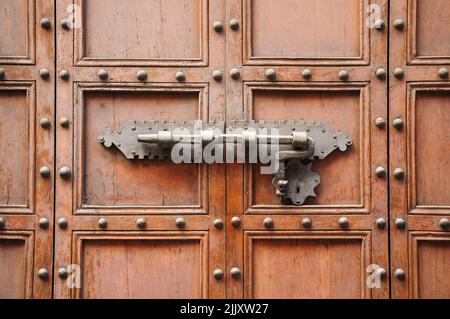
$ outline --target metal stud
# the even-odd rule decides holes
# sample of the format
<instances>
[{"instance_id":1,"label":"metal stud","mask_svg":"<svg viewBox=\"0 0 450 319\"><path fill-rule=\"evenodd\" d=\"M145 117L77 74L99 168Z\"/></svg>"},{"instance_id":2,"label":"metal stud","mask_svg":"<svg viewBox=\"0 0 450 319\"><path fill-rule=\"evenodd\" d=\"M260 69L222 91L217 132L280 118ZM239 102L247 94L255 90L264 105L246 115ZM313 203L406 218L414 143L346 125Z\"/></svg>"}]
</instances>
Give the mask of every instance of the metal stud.
<instances>
[{"instance_id":1,"label":"metal stud","mask_svg":"<svg viewBox=\"0 0 450 319\"><path fill-rule=\"evenodd\" d=\"M5 228L6 222L4 218L0 217L0 229L4 229Z\"/></svg>"},{"instance_id":2,"label":"metal stud","mask_svg":"<svg viewBox=\"0 0 450 319\"><path fill-rule=\"evenodd\" d=\"M42 18L40 22L40 24L42 28L47 30L51 28L51 23L50 19L46 18Z\"/></svg>"},{"instance_id":3,"label":"metal stud","mask_svg":"<svg viewBox=\"0 0 450 319\"><path fill-rule=\"evenodd\" d=\"M399 30L403 30L405 26L405 23L403 19L396 19L393 24L395 28L395 29Z\"/></svg>"},{"instance_id":4,"label":"metal stud","mask_svg":"<svg viewBox=\"0 0 450 319\"><path fill-rule=\"evenodd\" d=\"M232 278L237 280L240 279L241 275L241 270L237 267L232 267L230 271L230 273L232 277Z\"/></svg>"},{"instance_id":5,"label":"metal stud","mask_svg":"<svg viewBox=\"0 0 450 319\"><path fill-rule=\"evenodd\" d=\"M64 179L65 180L67 180L71 178L71 169L69 167L65 166L60 168L59 173L60 177Z\"/></svg>"},{"instance_id":6,"label":"metal stud","mask_svg":"<svg viewBox=\"0 0 450 319\"><path fill-rule=\"evenodd\" d=\"M51 170L48 166L44 166L40 168L39 172L41 177L44 178L49 178L51 174Z\"/></svg>"},{"instance_id":7,"label":"metal stud","mask_svg":"<svg viewBox=\"0 0 450 319\"><path fill-rule=\"evenodd\" d=\"M404 169L400 168L396 168L394 171L393 176L394 174L395 179L399 180L403 180L405 177L405 173Z\"/></svg>"},{"instance_id":8,"label":"metal stud","mask_svg":"<svg viewBox=\"0 0 450 319\"><path fill-rule=\"evenodd\" d=\"M137 72L136 76L139 81L143 81L147 80L148 76L147 72L145 70L141 70Z\"/></svg>"},{"instance_id":9,"label":"metal stud","mask_svg":"<svg viewBox=\"0 0 450 319\"><path fill-rule=\"evenodd\" d=\"M340 71L339 74L339 79L343 81L347 81L349 78L349 73L346 71Z\"/></svg>"},{"instance_id":10,"label":"metal stud","mask_svg":"<svg viewBox=\"0 0 450 319\"><path fill-rule=\"evenodd\" d=\"M223 73L219 70L215 70L212 75L213 79L216 81L221 81L223 78Z\"/></svg>"},{"instance_id":11,"label":"metal stud","mask_svg":"<svg viewBox=\"0 0 450 319\"><path fill-rule=\"evenodd\" d=\"M216 219L214 222L214 224L215 228L219 230L223 229L224 225L224 221L221 219Z\"/></svg>"},{"instance_id":12,"label":"metal stud","mask_svg":"<svg viewBox=\"0 0 450 319\"><path fill-rule=\"evenodd\" d=\"M213 29L217 32L219 33L223 31L224 27L222 22L218 21L215 21L213 24Z\"/></svg>"},{"instance_id":13,"label":"metal stud","mask_svg":"<svg viewBox=\"0 0 450 319\"><path fill-rule=\"evenodd\" d=\"M65 218L60 218L58 221L58 226L62 229L67 229L68 225L68 220Z\"/></svg>"},{"instance_id":14,"label":"metal stud","mask_svg":"<svg viewBox=\"0 0 450 319\"><path fill-rule=\"evenodd\" d=\"M66 70L61 70L59 74L59 77L63 80L68 80L70 76L69 72Z\"/></svg>"},{"instance_id":15,"label":"metal stud","mask_svg":"<svg viewBox=\"0 0 450 319\"><path fill-rule=\"evenodd\" d=\"M239 228L241 225L241 219L238 217L233 217L231 221L232 226L235 228Z\"/></svg>"},{"instance_id":16,"label":"metal stud","mask_svg":"<svg viewBox=\"0 0 450 319\"><path fill-rule=\"evenodd\" d=\"M268 69L265 74L266 78L272 81L276 79L277 75L276 71L273 69Z\"/></svg>"},{"instance_id":17,"label":"metal stud","mask_svg":"<svg viewBox=\"0 0 450 319\"><path fill-rule=\"evenodd\" d=\"M387 272L384 268L380 268L375 271L377 272L375 272L377 277L382 280L385 280L387 276Z\"/></svg>"},{"instance_id":18,"label":"metal stud","mask_svg":"<svg viewBox=\"0 0 450 319\"><path fill-rule=\"evenodd\" d=\"M442 218L439 222L439 226L444 230L449 230L450 228L450 222L448 218Z\"/></svg>"},{"instance_id":19,"label":"metal stud","mask_svg":"<svg viewBox=\"0 0 450 319\"><path fill-rule=\"evenodd\" d=\"M233 68L232 70L231 68L230 74L231 78L235 80L238 80L240 77L240 73L239 69Z\"/></svg>"},{"instance_id":20,"label":"metal stud","mask_svg":"<svg viewBox=\"0 0 450 319\"><path fill-rule=\"evenodd\" d=\"M350 223L348 218L346 217L341 217L338 222L340 227L343 229L347 229L348 228Z\"/></svg>"},{"instance_id":21,"label":"metal stud","mask_svg":"<svg viewBox=\"0 0 450 319\"><path fill-rule=\"evenodd\" d=\"M0 68L0 80L3 80L5 77L5 73L4 69Z\"/></svg>"},{"instance_id":22,"label":"metal stud","mask_svg":"<svg viewBox=\"0 0 450 319\"><path fill-rule=\"evenodd\" d=\"M177 227L177 228L181 229L186 227L186 220L183 218L179 218L177 219L176 219L175 223Z\"/></svg>"},{"instance_id":23,"label":"metal stud","mask_svg":"<svg viewBox=\"0 0 450 319\"><path fill-rule=\"evenodd\" d=\"M97 74L100 79L103 80L107 80L109 77L109 75L107 71L103 69L99 70Z\"/></svg>"},{"instance_id":24,"label":"metal stud","mask_svg":"<svg viewBox=\"0 0 450 319\"><path fill-rule=\"evenodd\" d=\"M60 126L64 128L68 128L70 126L70 122L69 118L65 117L61 117L59 122Z\"/></svg>"},{"instance_id":25,"label":"metal stud","mask_svg":"<svg viewBox=\"0 0 450 319\"><path fill-rule=\"evenodd\" d=\"M311 79L312 77L312 71L308 69L304 69L306 70L303 70L302 75L304 79Z\"/></svg>"},{"instance_id":26,"label":"metal stud","mask_svg":"<svg viewBox=\"0 0 450 319\"><path fill-rule=\"evenodd\" d=\"M378 30L384 30L385 28L385 23L383 19L379 19L375 21L375 28Z\"/></svg>"},{"instance_id":27,"label":"metal stud","mask_svg":"<svg viewBox=\"0 0 450 319\"><path fill-rule=\"evenodd\" d=\"M438 73L441 78L444 79L448 78L449 76L449 70L446 68L441 68Z\"/></svg>"},{"instance_id":28,"label":"metal stud","mask_svg":"<svg viewBox=\"0 0 450 319\"><path fill-rule=\"evenodd\" d=\"M386 176L386 170L385 168L380 166L376 168L375 173L378 178L385 178Z\"/></svg>"},{"instance_id":29,"label":"metal stud","mask_svg":"<svg viewBox=\"0 0 450 319\"><path fill-rule=\"evenodd\" d=\"M267 218L265 219L264 219L263 223L264 227L268 229L272 229L274 226L274 220L271 218Z\"/></svg>"},{"instance_id":30,"label":"metal stud","mask_svg":"<svg viewBox=\"0 0 450 319\"><path fill-rule=\"evenodd\" d=\"M231 19L229 24L231 29L236 31L237 29L238 31L240 24L239 26L239 21L236 19Z\"/></svg>"},{"instance_id":31,"label":"metal stud","mask_svg":"<svg viewBox=\"0 0 450 319\"><path fill-rule=\"evenodd\" d=\"M66 30L69 30L70 28L70 23L68 19L62 19L60 23L61 23L61 27Z\"/></svg>"},{"instance_id":32,"label":"metal stud","mask_svg":"<svg viewBox=\"0 0 450 319\"><path fill-rule=\"evenodd\" d=\"M39 221L39 227L42 229L48 229L50 224L48 219L46 218L41 218Z\"/></svg>"},{"instance_id":33,"label":"metal stud","mask_svg":"<svg viewBox=\"0 0 450 319\"><path fill-rule=\"evenodd\" d=\"M49 272L46 268L43 268L39 269L38 273L38 277L42 280L44 280L44 281L49 279Z\"/></svg>"},{"instance_id":34,"label":"metal stud","mask_svg":"<svg viewBox=\"0 0 450 319\"><path fill-rule=\"evenodd\" d=\"M386 124L386 120L382 117L378 117L375 121L375 125L379 128L381 128L379 129L385 128Z\"/></svg>"},{"instance_id":35,"label":"metal stud","mask_svg":"<svg viewBox=\"0 0 450 319\"><path fill-rule=\"evenodd\" d=\"M399 130L403 129L404 125L404 122L402 118L400 117L398 117L394 119L393 124L394 128L398 129Z\"/></svg>"},{"instance_id":36,"label":"metal stud","mask_svg":"<svg viewBox=\"0 0 450 319\"><path fill-rule=\"evenodd\" d=\"M214 278L217 280L222 280L224 277L224 273L222 269L218 269L214 270Z\"/></svg>"},{"instance_id":37,"label":"metal stud","mask_svg":"<svg viewBox=\"0 0 450 319\"><path fill-rule=\"evenodd\" d=\"M387 225L387 223L385 219L383 218L379 218L376 220L376 224L379 229L385 229Z\"/></svg>"},{"instance_id":38,"label":"metal stud","mask_svg":"<svg viewBox=\"0 0 450 319\"><path fill-rule=\"evenodd\" d=\"M108 225L108 222L106 218L100 218L98 221L98 227L102 229L106 229Z\"/></svg>"},{"instance_id":39,"label":"metal stud","mask_svg":"<svg viewBox=\"0 0 450 319\"><path fill-rule=\"evenodd\" d=\"M397 68L394 70L394 74L397 79L403 79L405 75L405 73L403 69L401 68Z\"/></svg>"},{"instance_id":40,"label":"metal stud","mask_svg":"<svg viewBox=\"0 0 450 319\"><path fill-rule=\"evenodd\" d=\"M59 278L63 279L63 280L67 279L69 274L66 268L62 267L63 268L59 268L58 273Z\"/></svg>"},{"instance_id":41,"label":"metal stud","mask_svg":"<svg viewBox=\"0 0 450 319\"><path fill-rule=\"evenodd\" d=\"M45 129L49 129L51 126L51 120L47 118L42 118L40 122L41 127Z\"/></svg>"},{"instance_id":42,"label":"metal stud","mask_svg":"<svg viewBox=\"0 0 450 319\"><path fill-rule=\"evenodd\" d=\"M136 224L138 228L142 229L146 228L147 224L146 220L144 218L140 218L136 220Z\"/></svg>"},{"instance_id":43,"label":"metal stud","mask_svg":"<svg viewBox=\"0 0 450 319\"><path fill-rule=\"evenodd\" d=\"M184 72L182 71L178 71L175 76L176 80L182 82L180 81L185 81L186 77Z\"/></svg>"},{"instance_id":44,"label":"metal stud","mask_svg":"<svg viewBox=\"0 0 450 319\"><path fill-rule=\"evenodd\" d=\"M46 80L50 78L50 71L48 69L44 68L39 71L39 75L42 79Z\"/></svg>"},{"instance_id":45,"label":"metal stud","mask_svg":"<svg viewBox=\"0 0 450 319\"><path fill-rule=\"evenodd\" d=\"M376 74L377 78L381 80L386 78L386 71L382 68L380 68L376 70Z\"/></svg>"},{"instance_id":46,"label":"metal stud","mask_svg":"<svg viewBox=\"0 0 450 319\"><path fill-rule=\"evenodd\" d=\"M406 273L403 269L399 268L395 270L394 274L397 279L402 281L406 279Z\"/></svg>"},{"instance_id":47,"label":"metal stud","mask_svg":"<svg viewBox=\"0 0 450 319\"><path fill-rule=\"evenodd\" d=\"M309 218L304 218L302 221L302 226L306 229L311 229L312 227L312 220Z\"/></svg>"},{"instance_id":48,"label":"metal stud","mask_svg":"<svg viewBox=\"0 0 450 319\"><path fill-rule=\"evenodd\" d=\"M402 218L396 218L395 220L395 224L397 228L398 229L402 230L406 228L406 221Z\"/></svg>"}]
</instances>

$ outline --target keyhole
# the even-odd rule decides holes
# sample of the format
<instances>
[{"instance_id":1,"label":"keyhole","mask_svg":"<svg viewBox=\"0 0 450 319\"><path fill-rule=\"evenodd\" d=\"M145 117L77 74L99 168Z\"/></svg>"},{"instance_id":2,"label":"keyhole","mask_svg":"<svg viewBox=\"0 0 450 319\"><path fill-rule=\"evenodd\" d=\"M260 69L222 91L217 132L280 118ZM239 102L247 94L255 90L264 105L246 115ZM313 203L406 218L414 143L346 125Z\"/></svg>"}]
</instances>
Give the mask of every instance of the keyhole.
<instances>
[{"instance_id":1,"label":"keyhole","mask_svg":"<svg viewBox=\"0 0 450 319\"><path fill-rule=\"evenodd\" d=\"M300 192L300 188L298 185L296 188L296 193L299 194Z\"/></svg>"}]
</instances>

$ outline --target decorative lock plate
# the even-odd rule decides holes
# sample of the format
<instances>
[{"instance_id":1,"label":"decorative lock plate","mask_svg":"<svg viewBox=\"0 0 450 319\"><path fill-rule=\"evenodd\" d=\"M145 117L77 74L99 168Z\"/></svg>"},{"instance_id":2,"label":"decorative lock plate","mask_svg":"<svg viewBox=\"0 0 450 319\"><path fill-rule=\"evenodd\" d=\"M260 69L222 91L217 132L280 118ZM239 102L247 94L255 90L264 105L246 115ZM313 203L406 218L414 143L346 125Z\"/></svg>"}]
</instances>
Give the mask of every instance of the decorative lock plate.
<instances>
[{"instance_id":1,"label":"decorative lock plate","mask_svg":"<svg viewBox=\"0 0 450 319\"><path fill-rule=\"evenodd\" d=\"M337 149L344 152L352 145L352 141L346 134L337 131L325 122L283 121L244 122L244 121L233 122L226 128L224 122L204 123L198 121L190 122L182 122L129 121L119 130L115 131L108 129L98 140L107 148L114 146L122 152L128 160L165 160L173 158L173 151L175 147L190 146L182 149L186 154L186 149L193 154L196 163L202 162L203 150L214 148L216 154L220 149L222 156L215 155L215 161L221 163L230 163L230 155L240 163L257 163L260 159L254 154L263 150L272 162L276 163L273 173L275 175L272 184L277 196L286 204L303 205L308 197L316 197L315 189L320 183L320 175L312 170L314 160L323 160ZM245 149L244 157L239 153Z\"/></svg>"}]
</instances>

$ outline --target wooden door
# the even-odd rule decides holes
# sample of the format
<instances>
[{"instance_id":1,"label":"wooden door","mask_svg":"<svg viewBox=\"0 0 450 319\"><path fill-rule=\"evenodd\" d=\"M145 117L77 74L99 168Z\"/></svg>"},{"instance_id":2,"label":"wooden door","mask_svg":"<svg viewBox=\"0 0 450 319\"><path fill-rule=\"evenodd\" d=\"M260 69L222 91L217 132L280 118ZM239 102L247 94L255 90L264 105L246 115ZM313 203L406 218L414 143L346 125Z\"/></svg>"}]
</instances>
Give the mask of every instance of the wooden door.
<instances>
[{"instance_id":1,"label":"wooden door","mask_svg":"<svg viewBox=\"0 0 450 319\"><path fill-rule=\"evenodd\" d=\"M397 298L450 298L450 280L447 271L450 260L450 238L448 221L450 212L450 154L450 130L448 124L450 117L450 88L448 77L450 58L450 3L446 0L429 1L425 0L391 1L391 45L390 66L391 70L390 89L390 116L392 124L390 129L391 187L391 237L392 297ZM397 177L393 176L397 169Z\"/></svg>"},{"instance_id":2,"label":"wooden door","mask_svg":"<svg viewBox=\"0 0 450 319\"><path fill-rule=\"evenodd\" d=\"M208 122L224 119L225 81L215 80L212 75L216 70L225 72L225 38L223 32L216 32L213 27L215 21L224 21L225 2L220 0L173 0L147 1L57 0L58 41L57 72L67 71L67 77L57 79L57 118L61 121L57 129L56 167L62 175L56 178L56 246L55 271L62 276L55 276L55 298L212 298L225 297L225 282L214 279L214 270L225 267L225 231L213 226L216 219L224 219L225 205L223 188L225 176L224 167L195 164L177 165L169 161L150 161L128 160L117 150L107 150L97 139L107 129L119 130L128 120L181 121L201 120Z\"/></svg>"}]
</instances>

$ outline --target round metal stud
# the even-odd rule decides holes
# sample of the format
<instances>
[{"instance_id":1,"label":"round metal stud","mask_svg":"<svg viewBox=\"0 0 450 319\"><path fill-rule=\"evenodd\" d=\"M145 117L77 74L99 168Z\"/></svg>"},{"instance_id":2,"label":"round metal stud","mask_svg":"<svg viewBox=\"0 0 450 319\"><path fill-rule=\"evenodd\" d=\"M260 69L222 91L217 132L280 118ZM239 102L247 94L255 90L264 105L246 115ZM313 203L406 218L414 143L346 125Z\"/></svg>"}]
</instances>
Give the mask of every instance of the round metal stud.
<instances>
[{"instance_id":1,"label":"round metal stud","mask_svg":"<svg viewBox=\"0 0 450 319\"><path fill-rule=\"evenodd\" d=\"M350 223L348 218L346 217L341 217L338 222L340 227L343 229L347 229L348 228Z\"/></svg>"},{"instance_id":2,"label":"round metal stud","mask_svg":"<svg viewBox=\"0 0 450 319\"><path fill-rule=\"evenodd\" d=\"M241 225L241 219L238 217L233 217L231 221L232 226L235 228L239 228Z\"/></svg>"},{"instance_id":3,"label":"round metal stud","mask_svg":"<svg viewBox=\"0 0 450 319\"><path fill-rule=\"evenodd\" d=\"M403 129L404 125L404 122L402 118L399 117L394 119L393 124L394 128L398 129L399 130Z\"/></svg>"},{"instance_id":4,"label":"round metal stud","mask_svg":"<svg viewBox=\"0 0 450 319\"><path fill-rule=\"evenodd\" d=\"M103 80L107 80L109 77L109 75L107 71L103 69L99 70L97 74L100 79Z\"/></svg>"},{"instance_id":5,"label":"round metal stud","mask_svg":"<svg viewBox=\"0 0 450 319\"><path fill-rule=\"evenodd\" d=\"M385 128L386 124L386 120L382 117L378 117L375 121L375 125L379 128L381 128L379 129Z\"/></svg>"},{"instance_id":6,"label":"round metal stud","mask_svg":"<svg viewBox=\"0 0 450 319\"><path fill-rule=\"evenodd\" d=\"M147 72L145 70L141 70L137 72L136 76L139 81L143 81L147 80L148 76Z\"/></svg>"},{"instance_id":7,"label":"round metal stud","mask_svg":"<svg viewBox=\"0 0 450 319\"><path fill-rule=\"evenodd\" d=\"M66 268L62 267L63 268L59 268L58 273L59 278L63 279L63 280L67 279L69 274Z\"/></svg>"},{"instance_id":8,"label":"round metal stud","mask_svg":"<svg viewBox=\"0 0 450 319\"><path fill-rule=\"evenodd\" d=\"M69 30L70 28L70 24L69 20L65 19L62 19L60 23L61 23L61 27L66 30Z\"/></svg>"},{"instance_id":9,"label":"round metal stud","mask_svg":"<svg viewBox=\"0 0 450 319\"><path fill-rule=\"evenodd\" d=\"M306 70L303 70L302 75L304 79L311 79L312 77L312 71L308 69L304 69Z\"/></svg>"},{"instance_id":10,"label":"round metal stud","mask_svg":"<svg viewBox=\"0 0 450 319\"><path fill-rule=\"evenodd\" d=\"M66 70L61 70L59 74L59 77L63 80L68 80L70 76L69 72Z\"/></svg>"},{"instance_id":11,"label":"round metal stud","mask_svg":"<svg viewBox=\"0 0 450 319\"><path fill-rule=\"evenodd\" d=\"M45 167L41 167L39 171L41 177L44 178L49 178L51 174L51 169L47 166L43 166Z\"/></svg>"},{"instance_id":12,"label":"round metal stud","mask_svg":"<svg viewBox=\"0 0 450 319\"><path fill-rule=\"evenodd\" d=\"M39 221L39 227L42 229L48 229L50 224L48 219L46 218L41 218Z\"/></svg>"},{"instance_id":13,"label":"round metal stud","mask_svg":"<svg viewBox=\"0 0 450 319\"><path fill-rule=\"evenodd\" d=\"M231 19L229 24L231 29L236 31L237 30L238 30L240 25L238 20L236 19Z\"/></svg>"},{"instance_id":14,"label":"round metal stud","mask_svg":"<svg viewBox=\"0 0 450 319\"><path fill-rule=\"evenodd\" d=\"M439 226L444 230L449 230L450 228L450 222L448 218L442 218L439 222Z\"/></svg>"},{"instance_id":15,"label":"round metal stud","mask_svg":"<svg viewBox=\"0 0 450 319\"><path fill-rule=\"evenodd\" d=\"M276 79L277 75L276 71L273 69L268 69L265 74L265 75L267 79L272 81Z\"/></svg>"},{"instance_id":16,"label":"round metal stud","mask_svg":"<svg viewBox=\"0 0 450 319\"><path fill-rule=\"evenodd\" d=\"M375 272L377 277L382 280L385 280L387 276L387 272L384 268L380 268L375 271L377 272Z\"/></svg>"},{"instance_id":17,"label":"round metal stud","mask_svg":"<svg viewBox=\"0 0 450 319\"><path fill-rule=\"evenodd\" d=\"M339 79L343 81L347 81L349 78L349 73L346 71L340 71L339 74Z\"/></svg>"},{"instance_id":18,"label":"round metal stud","mask_svg":"<svg viewBox=\"0 0 450 319\"><path fill-rule=\"evenodd\" d=\"M395 179L399 180L403 180L405 177L405 173L404 169L400 168L396 168L394 171L393 176L394 174Z\"/></svg>"},{"instance_id":19,"label":"round metal stud","mask_svg":"<svg viewBox=\"0 0 450 319\"><path fill-rule=\"evenodd\" d=\"M218 269L214 270L214 278L217 280L222 280L224 277L224 273L222 269Z\"/></svg>"},{"instance_id":20,"label":"round metal stud","mask_svg":"<svg viewBox=\"0 0 450 319\"><path fill-rule=\"evenodd\" d=\"M71 177L71 169L69 167L65 166L60 168L59 173L60 177L66 180L70 179Z\"/></svg>"},{"instance_id":21,"label":"round metal stud","mask_svg":"<svg viewBox=\"0 0 450 319\"><path fill-rule=\"evenodd\" d=\"M232 278L237 280L240 279L241 275L241 270L237 267L233 267L232 269L231 267L230 273L232 277Z\"/></svg>"},{"instance_id":22,"label":"round metal stud","mask_svg":"<svg viewBox=\"0 0 450 319\"><path fill-rule=\"evenodd\" d=\"M274 220L271 218L267 218L265 219L264 219L263 223L264 227L268 229L272 229L274 226Z\"/></svg>"},{"instance_id":23,"label":"round metal stud","mask_svg":"<svg viewBox=\"0 0 450 319\"><path fill-rule=\"evenodd\" d=\"M221 81L223 78L223 73L219 70L215 70L212 75L213 79L216 81Z\"/></svg>"},{"instance_id":24,"label":"round metal stud","mask_svg":"<svg viewBox=\"0 0 450 319\"><path fill-rule=\"evenodd\" d=\"M47 30L51 28L51 23L50 19L46 18L42 18L40 22L40 24L42 28Z\"/></svg>"},{"instance_id":25,"label":"round metal stud","mask_svg":"<svg viewBox=\"0 0 450 319\"><path fill-rule=\"evenodd\" d=\"M402 281L406 279L406 273L403 269L399 268L395 270L394 275L397 279Z\"/></svg>"},{"instance_id":26,"label":"round metal stud","mask_svg":"<svg viewBox=\"0 0 450 319\"><path fill-rule=\"evenodd\" d=\"M216 219L214 222L214 224L215 228L219 230L223 229L224 225L224 221L221 219Z\"/></svg>"},{"instance_id":27,"label":"round metal stud","mask_svg":"<svg viewBox=\"0 0 450 319\"><path fill-rule=\"evenodd\" d=\"M218 21L215 21L213 24L213 29L217 32L219 33L223 31L224 27L222 22Z\"/></svg>"},{"instance_id":28,"label":"round metal stud","mask_svg":"<svg viewBox=\"0 0 450 319\"><path fill-rule=\"evenodd\" d=\"M178 218L175 223L177 227L177 228L181 229L186 227L186 220L183 218Z\"/></svg>"},{"instance_id":29,"label":"round metal stud","mask_svg":"<svg viewBox=\"0 0 450 319\"><path fill-rule=\"evenodd\" d=\"M50 78L50 71L48 69L44 68L39 71L39 75L42 79L46 80Z\"/></svg>"},{"instance_id":30,"label":"round metal stud","mask_svg":"<svg viewBox=\"0 0 450 319\"><path fill-rule=\"evenodd\" d=\"M240 73L239 69L234 68L230 71L230 75L232 79L237 80L240 78Z\"/></svg>"},{"instance_id":31,"label":"round metal stud","mask_svg":"<svg viewBox=\"0 0 450 319\"><path fill-rule=\"evenodd\" d=\"M382 178L386 177L386 170L385 168L380 166L376 168L375 173L378 178Z\"/></svg>"},{"instance_id":32,"label":"round metal stud","mask_svg":"<svg viewBox=\"0 0 450 319\"><path fill-rule=\"evenodd\" d=\"M397 228L398 229L402 230L406 228L406 221L402 218L396 218L395 220L395 224Z\"/></svg>"},{"instance_id":33,"label":"round metal stud","mask_svg":"<svg viewBox=\"0 0 450 319\"><path fill-rule=\"evenodd\" d=\"M182 82L180 81L185 81L186 77L184 72L182 71L178 71L175 76L176 80Z\"/></svg>"},{"instance_id":34,"label":"round metal stud","mask_svg":"<svg viewBox=\"0 0 450 319\"><path fill-rule=\"evenodd\" d=\"M378 30L384 30L385 28L385 24L384 20L380 19L379 19L375 21L375 28Z\"/></svg>"},{"instance_id":35,"label":"round metal stud","mask_svg":"<svg viewBox=\"0 0 450 319\"><path fill-rule=\"evenodd\" d=\"M438 72L439 76L443 79L447 79L449 76L449 70L446 68L441 68Z\"/></svg>"},{"instance_id":36,"label":"round metal stud","mask_svg":"<svg viewBox=\"0 0 450 319\"><path fill-rule=\"evenodd\" d=\"M5 228L6 222L4 218L0 217L0 229L4 229Z\"/></svg>"},{"instance_id":37,"label":"round metal stud","mask_svg":"<svg viewBox=\"0 0 450 319\"><path fill-rule=\"evenodd\" d=\"M67 229L68 225L68 220L65 218L60 218L58 221L58 226L62 229Z\"/></svg>"},{"instance_id":38,"label":"round metal stud","mask_svg":"<svg viewBox=\"0 0 450 319\"><path fill-rule=\"evenodd\" d=\"M312 220L309 218L304 218L302 221L302 226L306 229L311 229L312 227Z\"/></svg>"},{"instance_id":39,"label":"round metal stud","mask_svg":"<svg viewBox=\"0 0 450 319\"><path fill-rule=\"evenodd\" d=\"M108 222L106 218L100 218L98 221L98 227L102 229L106 229L108 225Z\"/></svg>"},{"instance_id":40,"label":"round metal stud","mask_svg":"<svg viewBox=\"0 0 450 319\"><path fill-rule=\"evenodd\" d=\"M402 19L396 19L393 24L395 28L395 29L400 30L404 30L405 24L404 20Z\"/></svg>"},{"instance_id":41,"label":"round metal stud","mask_svg":"<svg viewBox=\"0 0 450 319\"><path fill-rule=\"evenodd\" d=\"M49 272L46 268L42 268L40 269L39 269L38 273L38 277L42 280L48 280L49 278Z\"/></svg>"},{"instance_id":42,"label":"round metal stud","mask_svg":"<svg viewBox=\"0 0 450 319\"><path fill-rule=\"evenodd\" d=\"M381 80L386 79L386 75L387 75L386 71L382 68L380 68L376 70L376 74L377 78Z\"/></svg>"},{"instance_id":43,"label":"round metal stud","mask_svg":"<svg viewBox=\"0 0 450 319\"><path fill-rule=\"evenodd\" d=\"M405 75L405 73L403 69L401 68L397 68L394 70L394 74L397 79L403 79Z\"/></svg>"},{"instance_id":44,"label":"round metal stud","mask_svg":"<svg viewBox=\"0 0 450 319\"><path fill-rule=\"evenodd\" d=\"M376 220L376 224L379 229L385 229L387 225L387 223L385 219L383 218L379 218Z\"/></svg>"},{"instance_id":45,"label":"round metal stud","mask_svg":"<svg viewBox=\"0 0 450 319\"><path fill-rule=\"evenodd\" d=\"M64 128L68 128L70 126L70 122L69 118L65 117L61 117L59 122L60 126Z\"/></svg>"},{"instance_id":46,"label":"round metal stud","mask_svg":"<svg viewBox=\"0 0 450 319\"><path fill-rule=\"evenodd\" d=\"M51 120L47 118L42 118L40 122L41 127L45 129L49 129L51 126Z\"/></svg>"},{"instance_id":47,"label":"round metal stud","mask_svg":"<svg viewBox=\"0 0 450 319\"><path fill-rule=\"evenodd\" d=\"M146 220L144 218L140 218L136 220L136 224L138 228L142 229L146 228L147 224Z\"/></svg>"},{"instance_id":48,"label":"round metal stud","mask_svg":"<svg viewBox=\"0 0 450 319\"><path fill-rule=\"evenodd\" d=\"M3 80L5 77L5 73L4 69L0 68L0 80Z\"/></svg>"}]
</instances>

